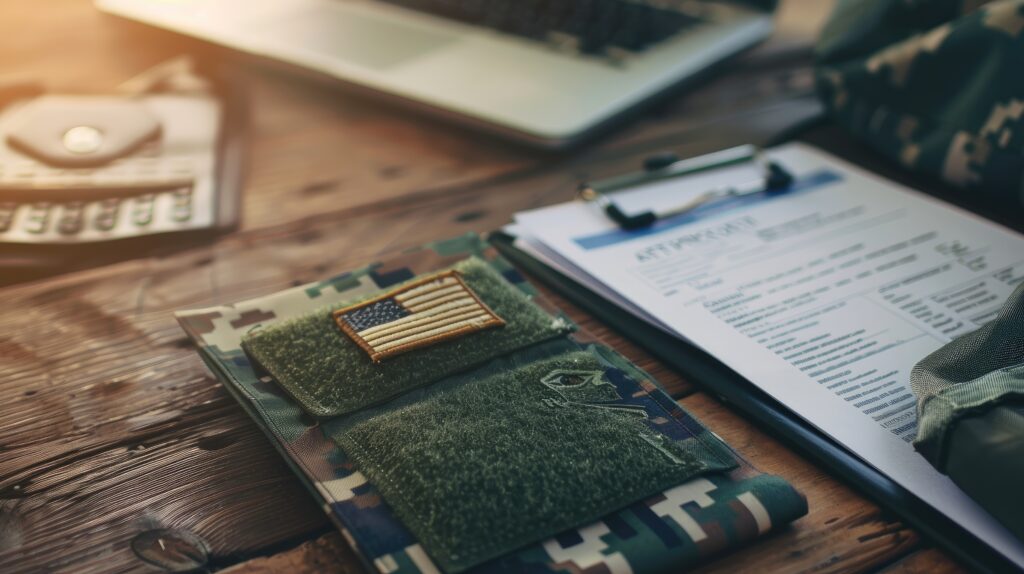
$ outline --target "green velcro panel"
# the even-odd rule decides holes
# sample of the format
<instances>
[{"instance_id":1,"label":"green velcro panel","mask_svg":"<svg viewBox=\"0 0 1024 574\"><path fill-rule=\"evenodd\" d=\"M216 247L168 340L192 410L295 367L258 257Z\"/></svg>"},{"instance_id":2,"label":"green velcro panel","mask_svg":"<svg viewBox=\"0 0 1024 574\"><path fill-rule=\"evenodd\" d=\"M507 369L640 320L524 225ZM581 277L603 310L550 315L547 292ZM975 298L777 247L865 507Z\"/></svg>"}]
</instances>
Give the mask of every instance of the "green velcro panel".
<instances>
[{"instance_id":1,"label":"green velcro panel","mask_svg":"<svg viewBox=\"0 0 1024 574\"><path fill-rule=\"evenodd\" d=\"M483 261L474 257L462 261L454 266L468 287L505 322L504 326L481 331L392 357L376 364L355 341L338 327L332 312L399 288L405 283L357 300L326 307L310 314L251 333L243 338L242 347L251 360L269 373L309 413L322 417L342 415L392 398L410 389L425 385L449 375L474 367L494 357L572 332L574 325L562 318L549 315Z\"/></svg>"},{"instance_id":2,"label":"green velcro panel","mask_svg":"<svg viewBox=\"0 0 1024 574\"><path fill-rule=\"evenodd\" d=\"M436 563L448 572L459 572L521 547L579 526L703 473L735 467L732 457L694 444L701 438L671 439L651 427L671 417L660 406L652 413L608 406L618 394L610 379L626 376L587 351L574 351L522 365L525 355L499 360L477 371L451 378L356 415L332 420L325 429L380 492Z\"/></svg>"}]
</instances>

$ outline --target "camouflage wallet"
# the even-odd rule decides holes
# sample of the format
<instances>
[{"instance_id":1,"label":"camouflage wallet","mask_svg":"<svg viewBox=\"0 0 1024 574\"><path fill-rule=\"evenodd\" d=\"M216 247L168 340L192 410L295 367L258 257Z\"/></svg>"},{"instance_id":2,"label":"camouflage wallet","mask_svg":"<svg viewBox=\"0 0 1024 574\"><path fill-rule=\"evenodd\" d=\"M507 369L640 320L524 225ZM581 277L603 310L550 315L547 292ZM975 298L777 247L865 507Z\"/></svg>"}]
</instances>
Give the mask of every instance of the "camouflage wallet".
<instances>
[{"instance_id":1,"label":"camouflage wallet","mask_svg":"<svg viewBox=\"0 0 1024 574\"><path fill-rule=\"evenodd\" d=\"M335 277L240 303L178 313L179 322L198 346L201 357L284 456L369 568L383 573L455 571L494 572L671 571L694 565L710 555L730 551L807 513L806 499L781 478L759 473L681 408L647 374L582 331L550 338L472 364L472 368L506 379L452 373L402 391L399 397L318 423L274 378L261 373L242 349L243 336L322 311L341 335L352 339L368 364L374 364L374 352L417 341L417 331L393 336L377 325L410 316L386 303L373 310L372 304L391 299L413 308L429 290L444 289L455 298L465 296L445 272L472 256L550 319L569 322L484 241L471 235L432 244ZM526 398L561 416L574 416L571 409L608 411L609 433L633 432L633 438L571 444L572 449L608 448L631 441L646 464L679 463L676 474L649 483L650 491L612 484L602 491L610 506L592 505L596 514L549 522L561 531L509 537L464 561L457 546L445 550L418 521L423 512L394 494L395 486L380 482L387 473L402 477L397 486L430 486L446 478L444 463L435 467L432 476L416 477L416 462L370 444L376 437L404 437L401 445L425 444L437 437L375 432L410 420L416 424L438 412L450 417L457 410L435 398L454 391L459 398L506 416L491 400ZM493 315L505 323L516 318L484 296L479 298L486 309L465 301L466 312L450 322L458 336L443 342L464 341L502 329ZM461 512L447 514L463 534L475 527L516 531L517 515L480 516L484 510L449 493L426 504L438 505L447 500ZM542 385L529 389L503 388L508 393L489 398L478 385L510 380L504 373L520 373L518 380ZM409 353L378 356L381 364L433 348L419 343ZM484 426L486 415L467 421L466 433ZM450 478L473 484L466 471L452 468ZM372 349L360 345L342 326L346 325ZM394 415L402 404L414 406L417 410ZM436 335L450 323L423 330ZM532 365L545 373L522 371ZM461 277L475 294L474 282Z\"/></svg>"}]
</instances>

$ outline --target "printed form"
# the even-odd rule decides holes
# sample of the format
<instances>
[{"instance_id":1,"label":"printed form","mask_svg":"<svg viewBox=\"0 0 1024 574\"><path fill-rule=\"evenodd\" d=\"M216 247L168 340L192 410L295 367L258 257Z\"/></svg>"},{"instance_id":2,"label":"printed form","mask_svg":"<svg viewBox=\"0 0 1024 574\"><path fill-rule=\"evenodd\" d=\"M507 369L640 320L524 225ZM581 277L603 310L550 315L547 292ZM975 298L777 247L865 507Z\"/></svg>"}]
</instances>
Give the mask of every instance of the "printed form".
<instances>
[{"instance_id":1,"label":"printed form","mask_svg":"<svg viewBox=\"0 0 1024 574\"><path fill-rule=\"evenodd\" d=\"M869 463L971 531L1019 565L1024 566L1024 546L911 447L916 431L916 399L908 384L912 365L945 343L991 320L1013 289L1024 280L1024 236L866 172L809 147L795 144L773 149L769 154L797 176L793 190L783 195L743 197L705 206L697 211L658 222L654 227L634 232L621 231L594 205L577 202L517 214L513 231L521 235L523 248L663 329L701 347ZM677 205L711 187L758 177L748 165L657 183L614 196L626 212Z\"/></svg>"}]
</instances>

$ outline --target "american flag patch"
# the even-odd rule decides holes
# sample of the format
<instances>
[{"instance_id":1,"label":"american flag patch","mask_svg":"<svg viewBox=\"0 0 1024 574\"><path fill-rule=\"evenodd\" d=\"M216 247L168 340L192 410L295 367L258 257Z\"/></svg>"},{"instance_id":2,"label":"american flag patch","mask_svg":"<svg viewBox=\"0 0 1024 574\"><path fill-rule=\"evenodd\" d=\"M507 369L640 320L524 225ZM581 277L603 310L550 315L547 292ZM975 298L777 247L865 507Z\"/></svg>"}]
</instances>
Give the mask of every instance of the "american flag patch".
<instances>
[{"instance_id":1,"label":"american flag patch","mask_svg":"<svg viewBox=\"0 0 1024 574\"><path fill-rule=\"evenodd\" d=\"M387 357L462 336L477 331L506 324L464 283L457 271L452 270L431 276L368 301L334 311L333 316L337 325L377 362Z\"/></svg>"}]
</instances>

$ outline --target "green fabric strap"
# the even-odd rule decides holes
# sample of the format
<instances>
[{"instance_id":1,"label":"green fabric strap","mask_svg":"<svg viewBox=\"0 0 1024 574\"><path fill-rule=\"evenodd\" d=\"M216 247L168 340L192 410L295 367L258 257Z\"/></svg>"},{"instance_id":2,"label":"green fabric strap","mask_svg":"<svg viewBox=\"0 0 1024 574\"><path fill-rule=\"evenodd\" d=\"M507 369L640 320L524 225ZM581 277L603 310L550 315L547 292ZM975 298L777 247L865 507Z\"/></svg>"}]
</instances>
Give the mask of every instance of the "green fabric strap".
<instances>
[{"instance_id":1,"label":"green fabric strap","mask_svg":"<svg viewBox=\"0 0 1024 574\"><path fill-rule=\"evenodd\" d=\"M1000 404L1024 400L1024 364L998 369L970 381L955 384L921 401L917 436L914 447L927 457L940 470L947 471L947 448L958 422L963 418L982 413ZM1020 430L1024 438L1024 425ZM967 361L971 358L960 358Z\"/></svg>"}]
</instances>

